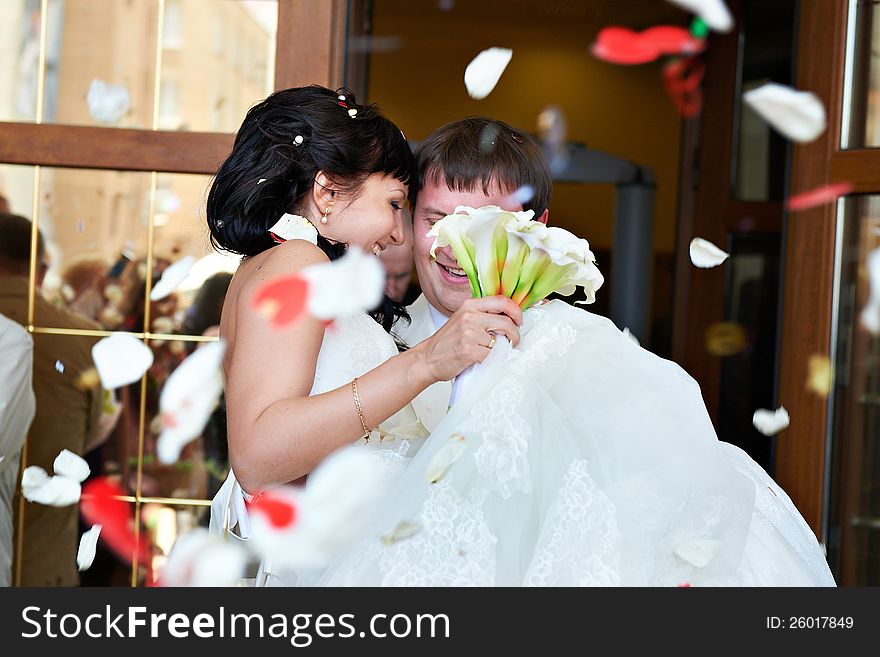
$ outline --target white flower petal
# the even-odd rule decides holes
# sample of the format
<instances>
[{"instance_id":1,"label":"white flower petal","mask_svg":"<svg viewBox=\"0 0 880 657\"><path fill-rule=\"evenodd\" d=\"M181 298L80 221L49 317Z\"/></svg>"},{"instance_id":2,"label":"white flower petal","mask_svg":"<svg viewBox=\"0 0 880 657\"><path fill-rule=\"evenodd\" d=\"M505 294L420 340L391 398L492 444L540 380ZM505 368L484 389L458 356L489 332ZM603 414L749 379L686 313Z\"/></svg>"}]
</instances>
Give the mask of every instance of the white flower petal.
<instances>
[{"instance_id":1,"label":"white flower petal","mask_svg":"<svg viewBox=\"0 0 880 657\"><path fill-rule=\"evenodd\" d=\"M867 257L866 263L868 278L868 298L865 306L862 310L860 317L862 325L874 336L880 335L880 247L870 252Z\"/></svg>"},{"instance_id":2,"label":"white flower petal","mask_svg":"<svg viewBox=\"0 0 880 657\"><path fill-rule=\"evenodd\" d=\"M106 389L114 389L138 381L153 363L153 353L142 341L130 335L119 333L102 339L92 347L92 357L101 380L102 386Z\"/></svg>"},{"instance_id":3,"label":"white flower petal","mask_svg":"<svg viewBox=\"0 0 880 657\"><path fill-rule=\"evenodd\" d=\"M102 528L102 524L95 524L90 529L83 533L80 539L76 560L79 571L85 571L91 566L95 558L97 542Z\"/></svg>"},{"instance_id":4,"label":"white flower petal","mask_svg":"<svg viewBox=\"0 0 880 657\"><path fill-rule=\"evenodd\" d=\"M285 213L279 219L269 230L269 232L284 240L300 239L308 241L316 245L317 243L318 232L314 225L306 218L302 216Z\"/></svg>"},{"instance_id":5,"label":"white flower petal","mask_svg":"<svg viewBox=\"0 0 880 657\"><path fill-rule=\"evenodd\" d=\"M512 57L512 49L494 47L484 50L477 55L467 66L464 76L465 85L470 96L475 99L482 99L489 95L496 85Z\"/></svg>"},{"instance_id":6,"label":"white flower petal","mask_svg":"<svg viewBox=\"0 0 880 657\"><path fill-rule=\"evenodd\" d=\"M421 530L421 526L417 523L404 520L399 523L390 534L382 536L381 539L384 544L389 545L393 544L411 537L417 534Z\"/></svg>"},{"instance_id":7,"label":"white flower petal","mask_svg":"<svg viewBox=\"0 0 880 657\"><path fill-rule=\"evenodd\" d=\"M223 389L223 382L220 368L226 344L223 340L205 344L184 360L171 374L163 387L159 401L163 429L157 444L157 456L161 462L166 464L176 462L184 446L200 434L217 404Z\"/></svg>"},{"instance_id":8,"label":"white flower petal","mask_svg":"<svg viewBox=\"0 0 880 657\"><path fill-rule=\"evenodd\" d=\"M698 568L704 568L715 557L721 546L720 541L709 539L691 539L681 544L675 549L675 555L694 566Z\"/></svg>"},{"instance_id":9,"label":"white flower petal","mask_svg":"<svg viewBox=\"0 0 880 657\"><path fill-rule=\"evenodd\" d=\"M64 448L56 457L53 464L54 471L56 475L66 476L79 482L83 482L90 475L90 469L84 458Z\"/></svg>"},{"instance_id":10,"label":"white flower petal","mask_svg":"<svg viewBox=\"0 0 880 657\"><path fill-rule=\"evenodd\" d=\"M694 265L701 268L709 268L717 266L723 263L730 255L707 240L700 238L695 238L691 241L689 251L691 260Z\"/></svg>"},{"instance_id":11,"label":"white flower petal","mask_svg":"<svg viewBox=\"0 0 880 657\"><path fill-rule=\"evenodd\" d=\"M824 107L816 95L810 92L799 91L788 86L775 83L768 83L743 94L743 100L774 128L789 139L803 143L813 141L826 130L826 115Z\"/></svg>"},{"instance_id":12,"label":"white flower petal","mask_svg":"<svg viewBox=\"0 0 880 657\"><path fill-rule=\"evenodd\" d=\"M161 585L165 587L218 587L235 586L244 574L248 559L247 551L237 542L226 542L219 535L210 534L205 528L197 528L178 538L174 544L160 575Z\"/></svg>"},{"instance_id":13,"label":"white flower petal","mask_svg":"<svg viewBox=\"0 0 880 657\"><path fill-rule=\"evenodd\" d=\"M442 479L448 471L451 466L463 455L467 446L465 437L459 434L455 434L450 436L446 444L435 453L426 467L425 475L428 482L432 484L436 483Z\"/></svg>"},{"instance_id":14,"label":"white flower petal","mask_svg":"<svg viewBox=\"0 0 880 657\"><path fill-rule=\"evenodd\" d=\"M260 512L252 513L250 544L276 567L317 568L326 566L361 530L371 511L381 499L387 487L382 467L371 451L358 444L335 451L309 475L305 489L300 489L290 486L275 488L265 494L290 505L296 510L293 525L276 527Z\"/></svg>"},{"instance_id":15,"label":"white flower petal","mask_svg":"<svg viewBox=\"0 0 880 657\"><path fill-rule=\"evenodd\" d=\"M732 15L725 3L721 0L668 0L671 2L699 16L713 31L726 33L730 31L734 25Z\"/></svg>"},{"instance_id":16,"label":"white flower petal","mask_svg":"<svg viewBox=\"0 0 880 657\"><path fill-rule=\"evenodd\" d=\"M197 260L192 256L186 256L168 266L164 271L161 278L152 289L150 297L151 301L157 301L169 295L187 276L190 270Z\"/></svg>"},{"instance_id":17,"label":"white flower petal","mask_svg":"<svg viewBox=\"0 0 880 657\"><path fill-rule=\"evenodd\" d=\"M369 311L377 307L384 296L385 272L377 257L367 255L355 246L351 246L343 257L328 263L306 267L299 274L309 282L308 305L309 313L317 319L328 320Z\"/></svg>"},{"instance_id":18,"label":"white flower petal","mask_svg":"<svg viewBox=\"0 0 880 657\"><path fill-rule=\"evenodd\" d=\"M80 483L74 479L60 475L49 477L45 471L38 466L30 466L23 472L21 487L23 496L29 501L52 506L67 506L78 502L81 491Z\"/></svg>"},{"instance_id":19,"label":"white flower petal","mask_svg":"<svg viewBox=\"0 0 880 657\"><path fill-rule=\"evenodd\" d=\"M756 410L753 416L753 425L759 432L767 436L772 436L776 434L789 426L790 422L790 417L788 412L783 406L774 411L763 409Z\"/></svg>"},{"instance_id":20,"label":"white flower petal","mask_svg":"<svg viewBox=\"0 0 880 657\"><path fill-rule=\"evenodd\" d=\"M126 87L109 84L99 79L92 79L87 95L87 104L90 115L97 122L105 124L115 124L125 116L130 106L130 95Z\"/></svg>"}]
</instances>

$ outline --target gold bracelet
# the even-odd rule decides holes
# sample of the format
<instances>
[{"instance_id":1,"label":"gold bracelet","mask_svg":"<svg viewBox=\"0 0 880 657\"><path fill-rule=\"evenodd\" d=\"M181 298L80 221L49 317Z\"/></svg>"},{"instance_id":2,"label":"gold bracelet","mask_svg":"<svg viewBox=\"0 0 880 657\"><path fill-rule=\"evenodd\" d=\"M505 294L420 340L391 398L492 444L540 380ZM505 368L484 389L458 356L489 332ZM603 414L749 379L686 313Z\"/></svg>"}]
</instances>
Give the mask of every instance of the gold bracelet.
<instances>
[{"instance_id":1,"label":"gold bracelet","mask_svg":"<svg viewBox=\"0 0 880 657\"><path fill-rule=\"evenodd\" d=\"M358 393L357 382L357 376L351 382L354 400L359 418L361 422L364 431L363 438L366 444L369 442L370 434L371 433L366 424Z\"/></svg>"}]
</instances>

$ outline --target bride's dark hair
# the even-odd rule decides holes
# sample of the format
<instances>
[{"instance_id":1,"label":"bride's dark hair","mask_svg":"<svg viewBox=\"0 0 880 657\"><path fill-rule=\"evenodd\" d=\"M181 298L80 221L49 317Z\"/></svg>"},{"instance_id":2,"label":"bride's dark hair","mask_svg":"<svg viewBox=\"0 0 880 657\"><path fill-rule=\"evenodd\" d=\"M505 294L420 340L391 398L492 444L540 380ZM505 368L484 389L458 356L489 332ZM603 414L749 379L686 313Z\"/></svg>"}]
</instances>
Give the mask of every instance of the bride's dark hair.
<instances>
[{"instance_id":1,"label":"bride's dark hair","mask_svg":"<svg viewBox=\"0 0 880 657\"><path fill-rule=\"evenodd\" d=\"M303 214L302 209L320 171L333 180L335 191L355 196L366 178L374 173L388 174L408 185L414 170L414 160L410 147L400 130L379 112L375 105L358 106L351 92L345 89L335 91L315 85L275 92L249 110L237 134L232 151L215 175L207 200L207 221L213 246L218 249L246 256L253 256L277 245L267 231L285 213ZM409 318L403 306L386 296L381 306L370 313L388 332L397 317ZM347 245L329 241L319 235L318 245L332 261L344 254Z\"/></svg>"}]
</instances>

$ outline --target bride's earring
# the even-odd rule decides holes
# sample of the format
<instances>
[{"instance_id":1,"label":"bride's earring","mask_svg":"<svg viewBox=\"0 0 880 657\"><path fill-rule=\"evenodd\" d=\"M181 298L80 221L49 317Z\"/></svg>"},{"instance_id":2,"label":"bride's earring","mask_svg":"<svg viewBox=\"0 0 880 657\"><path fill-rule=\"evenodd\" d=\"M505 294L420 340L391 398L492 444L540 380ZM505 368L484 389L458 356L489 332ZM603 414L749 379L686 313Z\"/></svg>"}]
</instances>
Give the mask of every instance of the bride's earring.
<instances>
[{"instance_id":1,"label":"bride's earring","mask_svg":"<svg viewBox=\"0 0 880 657\"><path fill-rule=\"evenodd\" d=\"M323 215L320 220L322 224L327 224L328 220L329 207L324 209Z\"/></svg>"}]
</instances>

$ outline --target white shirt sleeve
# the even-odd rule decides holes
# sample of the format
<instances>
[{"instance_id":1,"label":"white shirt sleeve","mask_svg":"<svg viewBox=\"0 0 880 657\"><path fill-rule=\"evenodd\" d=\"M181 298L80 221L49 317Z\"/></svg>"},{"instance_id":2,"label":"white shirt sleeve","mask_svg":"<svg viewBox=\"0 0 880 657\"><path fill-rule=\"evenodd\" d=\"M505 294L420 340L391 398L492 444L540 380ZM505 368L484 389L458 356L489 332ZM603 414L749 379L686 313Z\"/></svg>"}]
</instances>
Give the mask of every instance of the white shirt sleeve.
<instances>
[{"instance_id":1,"label":"white shirt sleeve","mask_svg":"<svg viewBox=\"0 0 880 657\"><path fill-rule=\"evenodd\" d=\"M35 400L32 386L33 346L31 337L20 325L0 315L0 458L0 472L5 468L3 461L10 460L21 449L35 412Z\"/></svg>"}]
</instances>

